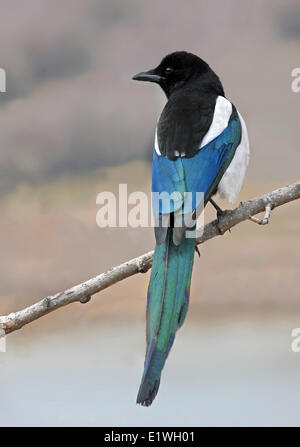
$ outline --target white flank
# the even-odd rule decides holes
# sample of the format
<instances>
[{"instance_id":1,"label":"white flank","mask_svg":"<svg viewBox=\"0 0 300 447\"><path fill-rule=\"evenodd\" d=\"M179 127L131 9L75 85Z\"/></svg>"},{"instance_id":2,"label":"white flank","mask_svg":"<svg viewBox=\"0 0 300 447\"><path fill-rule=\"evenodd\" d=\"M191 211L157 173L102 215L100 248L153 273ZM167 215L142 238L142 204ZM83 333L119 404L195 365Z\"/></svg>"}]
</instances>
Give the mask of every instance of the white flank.
<instances>
[{"instance_id":1,"label":"white flank","mask_svg":"<svg viewBox=\"0 0 300 447\"><path fill-rule=\"evenodd\" d=\"M220 197L226 199L231 203L235 203L242 186L250 156L250 148L247 129L244 121L242 117L238 111L239 118L241 122L242 129L242 133L241 140L240 144L236 150L234 157L229 166L225 172L218 186L218 190L217 191Z\"/></svg>"}]
</instances>

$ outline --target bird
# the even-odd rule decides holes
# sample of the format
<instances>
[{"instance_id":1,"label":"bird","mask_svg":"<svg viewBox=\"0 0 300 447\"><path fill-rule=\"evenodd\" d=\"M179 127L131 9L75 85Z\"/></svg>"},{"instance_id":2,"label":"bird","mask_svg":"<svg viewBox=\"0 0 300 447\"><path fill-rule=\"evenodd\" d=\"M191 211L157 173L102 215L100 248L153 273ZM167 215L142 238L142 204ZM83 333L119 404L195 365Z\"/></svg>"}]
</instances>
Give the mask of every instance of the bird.
<instances>
[{"instance_id":1,"label":"bird","mask_svg":"<svg viewBox=\"0 0 300 447\"><path fill-rule=\"evenodd\" d=\"M174 341L177 330L183 325L189 307L191 280L195 249L195 237L186 234L195 228L195 213L209 202L216 208L218 220L223 211L212 198L216 195L232 203L236 201L244 180L250 154L249 138L245 122L237 108L226 98L223 86L218 76L205 61L196 55L185 51L176 51L164 57L156 68L136 74L132 79L138 81L146 81L158 84L166 95L167 101L157 122L153 152L152 175L152 197L156 194L175 194L175 199L166 203L162 200L152 200L153 213L155 217L155 235L156 243L147 295L146 320L146 350L143 373L136 402L143 406L149 407L155 398L159 389L162 371ZM185 198L190 193L190 199Z\"/></svg>"}]
</instances>

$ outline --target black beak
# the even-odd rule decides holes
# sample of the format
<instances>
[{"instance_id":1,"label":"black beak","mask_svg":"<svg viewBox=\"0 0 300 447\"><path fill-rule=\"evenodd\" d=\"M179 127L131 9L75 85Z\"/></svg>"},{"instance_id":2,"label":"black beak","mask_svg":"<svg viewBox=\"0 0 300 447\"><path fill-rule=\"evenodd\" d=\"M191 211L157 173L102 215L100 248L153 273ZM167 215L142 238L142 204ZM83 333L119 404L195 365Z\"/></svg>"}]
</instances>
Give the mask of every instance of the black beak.
<instances>
[{"instance_id":1,"label":"black beak","mask_svg":"<svg viewBox=\"0 0 300 447\"><path fill-rule=\"evenodd\" d=\"M148 70L150 71L142 72L141 72L137 74L132 77L133 80L144 81L159 83L164 79L162 76L158 75L153 71L155 70Z\"/></svg>"}]
</instances>

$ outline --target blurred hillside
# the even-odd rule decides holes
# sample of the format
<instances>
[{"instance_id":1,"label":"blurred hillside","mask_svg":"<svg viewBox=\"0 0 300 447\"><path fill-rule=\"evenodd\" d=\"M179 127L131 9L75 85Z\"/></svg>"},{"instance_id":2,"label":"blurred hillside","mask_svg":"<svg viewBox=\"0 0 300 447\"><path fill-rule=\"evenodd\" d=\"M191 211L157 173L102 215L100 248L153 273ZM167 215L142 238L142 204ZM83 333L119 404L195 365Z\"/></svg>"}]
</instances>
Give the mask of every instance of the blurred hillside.
<instances>
[{"instance_id":1,"label":"blurred hillside","mask_svg":"<svg viewBox=\"0 0 300 447\"><path fill-rule=\"evenodd\" d=\"M300 7L298 0L255 0L248 2L237 0L191 0L187 4L179 0L145 2L113 0L67 0L63 2L56 0L29 0L22 4L16 0L2 1L0 23L1 56L0 64L7 72L7 93L0 95L0 193L4 193L19 183L35 184L71 173L87 173L96 166L113 165L133 160L150 158L156 120L165 100L162 93L154 85L140 85L131 81L131 76L138 71L155 66L165 54L178 49L187 49L206 59L221 77L228 97L236 104L247 120L252 143L253 157L249 175L250 180L282 180L298 174L300 161L299 140L299 97L291 91L291 70L299 65Z\"/></svg>"}]
</instances>

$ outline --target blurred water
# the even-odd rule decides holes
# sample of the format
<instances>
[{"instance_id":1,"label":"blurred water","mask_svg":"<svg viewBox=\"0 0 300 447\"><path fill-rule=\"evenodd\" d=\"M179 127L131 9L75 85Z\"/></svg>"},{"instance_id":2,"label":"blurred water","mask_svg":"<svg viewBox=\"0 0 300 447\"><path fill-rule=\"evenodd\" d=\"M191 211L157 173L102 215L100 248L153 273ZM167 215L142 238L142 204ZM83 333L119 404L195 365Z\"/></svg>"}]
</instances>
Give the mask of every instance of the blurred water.
<instances>
[{"instance_id":1,"label":"blurred water","mask_svg":"<svg viewBox=\"0 0 300 447\"><path fill-rule=\"evenodd\" d=\"M26 329L7 338L7 353L0 353L1 379L0 402L0 426L52 425L151 426L274 425L299 425L300 378L300 354L291 352L291 330L295 325L295 320L244 321L239 323L219 322L197 325L189 321L178 336L176 342L165 369L159 394L151 408L145 408L134 405L142 369L144 346L144 329L142 325L113 322L110 326L94 328L85 327L73 331L67 330L33 338L26 337Z\"/></svg>"}]
</instances>

